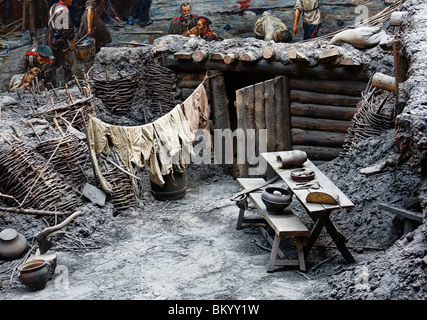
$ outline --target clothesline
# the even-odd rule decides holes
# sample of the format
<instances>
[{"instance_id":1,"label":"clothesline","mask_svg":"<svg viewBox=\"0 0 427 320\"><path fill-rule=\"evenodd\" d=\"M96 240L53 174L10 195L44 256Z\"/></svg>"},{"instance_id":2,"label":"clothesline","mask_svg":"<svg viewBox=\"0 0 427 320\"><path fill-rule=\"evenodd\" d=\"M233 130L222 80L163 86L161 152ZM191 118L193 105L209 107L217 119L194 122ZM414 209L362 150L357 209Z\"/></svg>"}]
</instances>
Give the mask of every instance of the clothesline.
<instances>
[{"instance_id":1,"label":"clothesline","mask_svg":"<svg viewBox=\"0 0 427 320\"><path fill-rule=\"evenodd\" d=\"M108 124L95 117L90 117L88 125L88 140L92 156L95 160L102 153L107 155L114 149L128 172L134 175L136 167L146 167L150 176L150 180L158 185L163 186L165 182L162 177L176 170L184 172L189 163L189 159L193 152L193 144L196 130L201 126L205 129L209 129L209 122L210 110L204 84L213 75L207 76L188 98L181 104L177 104L174 109L151 123L138 126L127 127ZM111 192L112 187L102 174L97 161L95 161L94 168L104 191ZM133 188L138 195L138 188L136 179L130 175L129 176Z\"/></svg>"}]
</instances>

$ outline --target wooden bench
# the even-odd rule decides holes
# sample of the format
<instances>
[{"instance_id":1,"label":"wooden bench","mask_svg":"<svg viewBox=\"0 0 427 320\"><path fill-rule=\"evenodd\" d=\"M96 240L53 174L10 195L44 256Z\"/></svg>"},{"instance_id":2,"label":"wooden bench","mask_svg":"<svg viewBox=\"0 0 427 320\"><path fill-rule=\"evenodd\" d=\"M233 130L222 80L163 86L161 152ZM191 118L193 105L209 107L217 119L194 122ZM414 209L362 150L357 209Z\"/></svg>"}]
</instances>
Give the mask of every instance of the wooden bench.
<instances>
[{"instance_id":1,"label":"wooden bench","mask_svg":"<svg viewBox=\"0 0 427 320\"><path fill-rule=\"evenodd\" d=\"M271 227L275 234L273 239L270 235L267 230L261 227L261 231L271 246L272 246L269 265L267 272L273 272L276 266L299 266L300 271L306 271L305 260L303 250L303 243L305 238L309 236L309 230L289 208L286 209L284 214L278 215L269 214L261 198L261 190L249 193L248 196L251 201L262 215L265 222ZM295 239L298 259L286 259L284 252L279 248L282 237L294 237ZM239 185L242 189L250 189L263 184L265 180L261 178L238 178L237 181ZM248 222L244 217L245 210L241 208L239 213L238 224L238 230L241 226L242 222ZM254 221L258 222L261 220L256 220ZM250 219L249 222L254 220Z\"/></svg>"}]
</instances>

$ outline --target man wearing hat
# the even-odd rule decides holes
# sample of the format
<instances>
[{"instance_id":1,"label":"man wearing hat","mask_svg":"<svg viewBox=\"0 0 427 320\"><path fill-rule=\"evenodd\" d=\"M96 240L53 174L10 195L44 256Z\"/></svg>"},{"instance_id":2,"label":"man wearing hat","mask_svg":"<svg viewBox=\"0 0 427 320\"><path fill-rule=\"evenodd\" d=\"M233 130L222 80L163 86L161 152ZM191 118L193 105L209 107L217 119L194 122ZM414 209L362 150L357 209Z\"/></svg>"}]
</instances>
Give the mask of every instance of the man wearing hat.
<instances>
[{"instance_id":1,"label":"man wearing hat","mask_svg":"<svg viewBox=\"0 0 427 320\"><path fill-rule=\"evenodd\" d=\"M44 45L39 45L36 49L26 52L24 57L21 60L18 66L17 73L19 74L23 74L27 73L30 69L35 68L39 68L41 71L41 78L46 84L50 82L55 86L56 84L56 71L54 66L54 62L51 57L52 51L48 46Z\"/></svg>"},{"instance_id":2,"label":"man wearing hat","mask_svg":"<svg viewBox=\"0 0 427 320\"><path fill-rule=\"evenodd\" d=\"M215 41L218 39L216 35L210 28L210 26L212 23L210 19L206 17L202 16L201 15L198 19L197 26L187 31L187 32L183 35L188 37L193 34L194 35L198 36L206 40L207 41Z\"/></svg>"},{"instance_id":3,"label":"man wearing hat","mask_svg":"<svg viewBox=\"0 0 427 320\"><path fill-rule=\"evenodd\" d=\"M192 9L190 2L185 2L181 4L179 11L181 15L174 18L171 22L168 30L168 34L174 34L183 35L189 30L197 25L198 19L198 15L190 13Z\"/></svg>"},{"instance_id":4,"label":"man wearing hat","mask_svg":"<svg viewBox=\"0 0 427 320\"><path fill-rule=\"evenodd\" d=\"M49 25L45 43L52 49L53 55L55 58L55 68L62 66L64 77L64 82L72 81L72 75L71 71L74 61L72 53L75 47L75 43L74 36L75 36L74 27L70 16L69 9L72 3L72 0L61 0L51 6L49 13Z\"/></svg>"}]
</instances>

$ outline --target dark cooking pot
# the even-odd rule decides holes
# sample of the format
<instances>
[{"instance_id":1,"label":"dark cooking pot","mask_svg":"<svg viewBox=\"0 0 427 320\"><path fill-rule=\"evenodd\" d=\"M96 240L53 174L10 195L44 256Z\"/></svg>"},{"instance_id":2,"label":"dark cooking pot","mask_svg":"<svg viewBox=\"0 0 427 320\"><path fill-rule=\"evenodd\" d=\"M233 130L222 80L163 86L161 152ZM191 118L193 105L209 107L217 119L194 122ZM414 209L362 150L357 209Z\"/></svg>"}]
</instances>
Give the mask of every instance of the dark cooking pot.
<instances>
[{"instance_id":1,"label":"dark cooking pot","mask_svg":"<svg viewBox=\"0 0 427 320\"><path fill-rule=\"evenodd\" d=\"M278 187L268 187L261 193L261 198L265 205L268 213L273 214L282 214L284 209L291 204L292 200L293 193L289 190L284 188Z\"/></svg>"},{"instance_id":2,"label":"dark cooking pot","mask_svg":"<svg viewBox=\"0 0 427 320\"><path fill-rule=\"evenodd\" d=\"M19 279L28 287L33 290L39 290L44 289L48 280L49 275L49 271L48 262L44 260L40 259L34 259L36 260L31 260L24 263L18 267L19 275Z\"/></svg>"}]
</instances>

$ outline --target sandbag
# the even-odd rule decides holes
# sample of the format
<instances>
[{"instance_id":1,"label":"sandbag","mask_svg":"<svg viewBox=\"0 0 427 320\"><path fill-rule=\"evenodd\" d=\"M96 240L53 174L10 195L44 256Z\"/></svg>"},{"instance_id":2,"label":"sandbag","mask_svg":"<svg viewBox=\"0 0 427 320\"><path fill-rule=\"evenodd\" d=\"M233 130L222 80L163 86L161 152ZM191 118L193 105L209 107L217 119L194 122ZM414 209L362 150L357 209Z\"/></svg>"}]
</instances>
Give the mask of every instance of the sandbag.
<instances>
[{"instance_id":1,"label":"sandbag","mask_svg":"<svg viewBox=\"0 0 427 320\"><path fill-rule=\"evenodd\" d=\"M306 202L311 203L330 204L334 205L339 203L339 196L335 193L333 191L325 190L323 191L313 191L308 194L306 198Z\"/></svg>"},{"instance_id":2,"label":"sandbag","mask_svg":"<svg viewBox=\"0 0 427 320\"><path fill-rule=\"evenodd\" d=\"M342 31L337 34L331 39L330 44L335 45L340 45L344 43L347 43L357 48L361 49L365 49L372 48L376 46L380 43L382 38L388 36L383 29L379 25L374 27L359 27L354 29L350 29Z\"/></svg>"}]
</instances>

